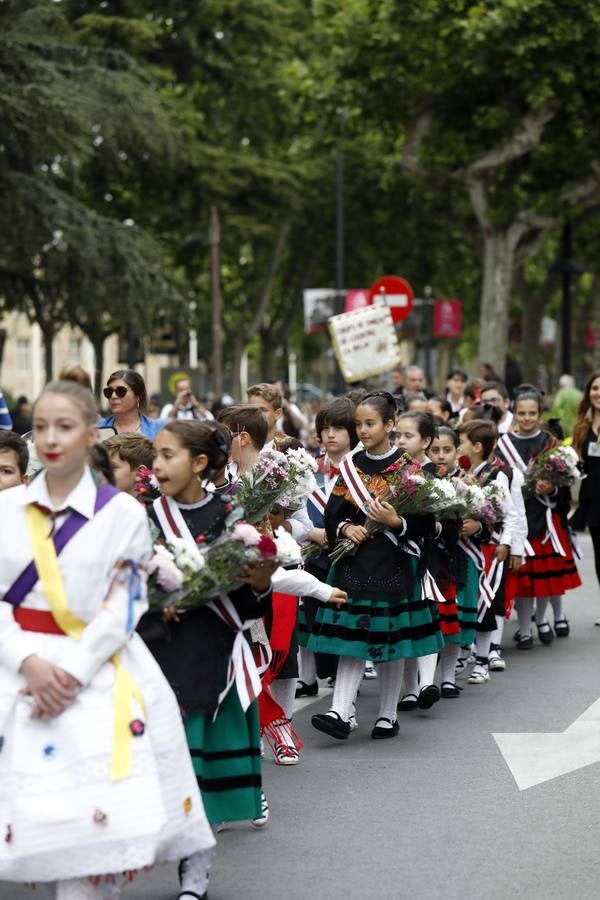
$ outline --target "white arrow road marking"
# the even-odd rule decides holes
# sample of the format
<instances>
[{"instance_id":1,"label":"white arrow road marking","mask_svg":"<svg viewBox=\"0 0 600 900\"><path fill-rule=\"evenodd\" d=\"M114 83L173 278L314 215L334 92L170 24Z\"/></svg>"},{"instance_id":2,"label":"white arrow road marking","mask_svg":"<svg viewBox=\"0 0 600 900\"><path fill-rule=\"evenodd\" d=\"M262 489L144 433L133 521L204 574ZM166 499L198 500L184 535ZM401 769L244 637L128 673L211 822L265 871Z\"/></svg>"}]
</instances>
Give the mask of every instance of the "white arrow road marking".
<instances>
[{"instance_id":1,"label":"white arrow road marking","mask_svg":"<svg viewBox=\"0 0 600 900\"><path fill-rule=\"evenodd\" d=\"M600 699L598 699L562 733L498 733L493 736L518 786L521 791L600 761Z\"/></svg>"}]
</instances>

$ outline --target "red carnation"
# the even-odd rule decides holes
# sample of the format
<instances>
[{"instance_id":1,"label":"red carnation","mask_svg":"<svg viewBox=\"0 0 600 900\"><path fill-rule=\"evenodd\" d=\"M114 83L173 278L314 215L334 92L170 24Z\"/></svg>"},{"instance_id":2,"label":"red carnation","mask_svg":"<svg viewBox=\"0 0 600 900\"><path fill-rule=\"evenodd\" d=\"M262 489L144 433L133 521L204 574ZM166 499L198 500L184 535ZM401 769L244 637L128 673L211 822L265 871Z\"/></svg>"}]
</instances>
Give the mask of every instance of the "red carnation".
<instances>
[{"instance_id":1,"label":"red carnation","mask_svg":"<svg viewBox=\"0 0 600 900\"><path fill-rule=\"evenodd\" d=\"M471 467L471 462L468 456L464 455L460 455L458 459L458 463L460 468L464 471L469 471Z\"/></svg>"},{"instance_id":2,"label":"red carnation","mask_svg":"<svg viewBox=\"0 0 600 900\"><path fill-rule=\"evenodd\" d=\"M258 541L257 548L263 558L274 558L277 554L277 547L275 541L268 536L262 535Z\"/></svg>"}]
</instances>

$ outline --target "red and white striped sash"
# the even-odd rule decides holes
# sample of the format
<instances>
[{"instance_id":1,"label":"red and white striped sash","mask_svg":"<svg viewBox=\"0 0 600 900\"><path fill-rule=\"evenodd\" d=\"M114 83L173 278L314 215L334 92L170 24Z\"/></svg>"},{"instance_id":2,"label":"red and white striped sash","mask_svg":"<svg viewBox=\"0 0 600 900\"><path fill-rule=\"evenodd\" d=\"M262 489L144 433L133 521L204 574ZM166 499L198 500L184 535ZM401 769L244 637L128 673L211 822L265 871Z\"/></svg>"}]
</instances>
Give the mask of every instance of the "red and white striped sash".
<instances>
[{"instance_id":1,"label":"red and white striped sash","mask_svg":"<svg viewBox=\"0 0 600 900\"><path fill-rule=\"evenodd\" d=\"M497 449L500 450L507 461L511 466L525 473L527 469L527 465L522 458L516 449L508 434L504 434L499 439L497 445Z\"/></svg>"},{"instance_id":2,"label":"red and white striped sash","mask_svg":"<svg viewBox=\"0 0 600 900\"><path fill-rule=\"evenodd\" d=\"M244 635L245 631L249 630L256 619L242 620L230 599L224 594L218 598L210 601L206 606L235 632L235 636L228 667L226 684L219 696L214 718L217 716L220 706L235 682L241 706L245 712L261 691L261 680L251 648ZM173 538L183 539L188 545L198 549L196 544L176 502L171 497L161 496L152 503L167 542Z\"/></svg>"},{"instance_id":3,"label":"red and white striped sash","mask_svg":"<svg viewBox=\"0 0 600 900\"><path fill-rule=\"evenodd\" d=\"M470 539L461 538L458 543L459 546L473 562L479 572L479 592L478 619L480 623L485 615L486 610L490 608L502 581L504 563L494 559L488 573L485 572L485 562L483 554L479 547Z\"/></svg>"}]
</instances>

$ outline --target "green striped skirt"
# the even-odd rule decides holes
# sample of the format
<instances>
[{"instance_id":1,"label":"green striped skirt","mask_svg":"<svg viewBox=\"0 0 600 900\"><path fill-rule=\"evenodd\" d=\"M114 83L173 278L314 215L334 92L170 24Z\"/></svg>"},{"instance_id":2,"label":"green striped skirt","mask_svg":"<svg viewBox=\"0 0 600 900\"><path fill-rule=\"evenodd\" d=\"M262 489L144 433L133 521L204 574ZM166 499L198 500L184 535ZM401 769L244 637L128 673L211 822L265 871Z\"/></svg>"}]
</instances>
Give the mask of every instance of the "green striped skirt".
<instances>
[{"instance_id":1,"label":"green striped skirt","mask_svg":"<svg viewBox=\"0 0 600 900\"><path fill-rule=\"evenodd\" d=\"M414 578L410 578L411 596L402 597L391 592L349 596L347 602L339 609L327 604L321 604L317 612L313 633L308 636L306 647L316 653L326 653L382 662L437 653L444 645L440 630L436 603L421 599L421 586L416 574L416 564L412 562ZM335 584L335 573L333 568L327 581Z\"/></svg>"},{"instance_id":2,"label":"green striped skirt","mask_svg":"<svg viewBox=\"0 0 600 900\"><path fill-rule=\"evenodd\" d=\"M479 592L479 573L474 563L463 551L458 551L464 555L466 563L464 584L457 589L457 606L459 622L461 627L460 638L461 645L466 645L474 642L476 634L477 615Z\"/></svg>"},{"instance_id":3,"label":"green striped skirt","mask_svg":"<svg viewBox=\"0 0 600 900\"><path fill-rule=\"evenodd\" d=\"M189 749L208 820L213 824L228 821L250 820L261 816L261 760L258 703L254 702L244 714L234 685L227 695L214 722L211 714L195 713L186 716L184 723Z\"/></svg>"},{"instance_id":4,"label":"green striped skirt","mask_svg":"<svg viewBox=\"0 0 600 900\"><path fill-rule=\"evenodd\" d=\"M306 612L303 604L298 606L297 619L297 630L299 647L307 647L308 638L310 633L306 615Z\"/></svg>"}]
</instances>

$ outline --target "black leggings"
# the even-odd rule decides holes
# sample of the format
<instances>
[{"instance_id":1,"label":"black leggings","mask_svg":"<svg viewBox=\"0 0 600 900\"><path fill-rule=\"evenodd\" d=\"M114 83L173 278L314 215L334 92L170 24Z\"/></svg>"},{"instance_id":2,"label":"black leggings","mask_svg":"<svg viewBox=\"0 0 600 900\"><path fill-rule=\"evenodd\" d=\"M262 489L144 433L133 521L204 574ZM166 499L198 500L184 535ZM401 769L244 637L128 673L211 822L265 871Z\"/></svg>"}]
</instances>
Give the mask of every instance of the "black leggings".
<instances>
[{"instance_id":1,"label":"black leggings","mask_svg":"<svg viewBox=\"0 0 600 900\"><path fill-rule=\"evenodd\" d=\"M596 575L600 586L600 527L589 528L593 544Z\"/></svg>"}]
</instances>

